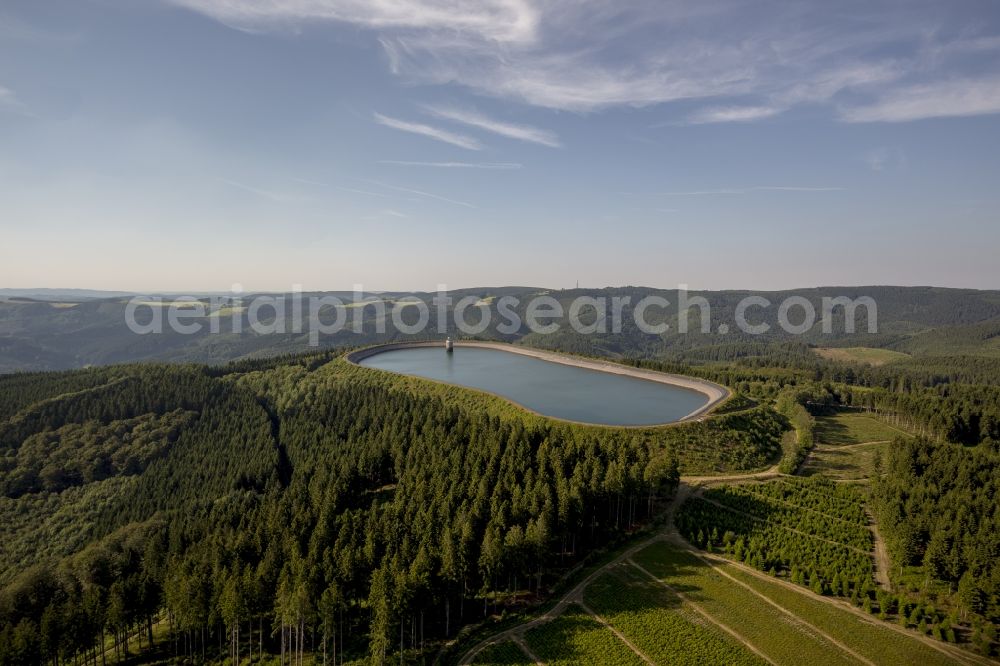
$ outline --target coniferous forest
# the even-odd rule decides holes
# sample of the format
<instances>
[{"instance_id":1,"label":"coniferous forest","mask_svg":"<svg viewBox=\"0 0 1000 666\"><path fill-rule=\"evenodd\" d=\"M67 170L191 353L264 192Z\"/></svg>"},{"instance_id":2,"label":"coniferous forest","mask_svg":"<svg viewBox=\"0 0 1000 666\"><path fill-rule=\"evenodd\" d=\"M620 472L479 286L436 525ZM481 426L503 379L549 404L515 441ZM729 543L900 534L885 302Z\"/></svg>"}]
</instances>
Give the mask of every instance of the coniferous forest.
<instances>
[{"instance_id":1,"label":"coniferous forest","mask_svg":"<svg viewBox=\"0 0 1000 666\"><path fill-rule=\"evenodd\" d=\"M739 2L714 0L0 0L0 666L1000 666L1000 0Z\"/></svg>"},{"instance_id":2,"label":"coniferous forest","mask_svg":"<svg viewBox=\"0 0 1000 666\"><path fill-rule=\"evenodd\" d=\"M332 659L414 652L493 612L516 591L539 595L582 558L649 520L669 497L681 471L720 471L761 467L774 457L784 426L780 416L767 407L749 407L700 423L654 429L608 429L551 422L485 395L352 366L331 354L209 368L197 366L122 366L64 374L16 375L0 379L7 415L0 432L3 530L0 608L0 660L12 664L98 659L100 644L121 652L129 635L152 641L154 622L167 622L170 637L164 653L201 659L251 651L278 654L325 653Z\"/></svg>"},{"instance_id":3,"label":"coniferous forest","mask_svg":"<svg viewBox=\"0 0 1000 666\"><path fill-rule=\"evenodd\" d=\"M1000 519L995 498L998 456L996 382L981 380L974 363L941 358L931 373L907 363L876 367L821 361L779 344L704 362L626 360L634 365L699 376L732 386L736 393L706 419L663 427L611 428L550 421L488 394L351 365L334 352L243 361L221 366L143 364L0 377L0 663L108 662L137 649L165 660L214 661L310 655L326 662L428 660L466 628L546 598L568 574L661 516L682 475L726 474L774 468L795 473L815 444L814 419L847 409L920 436L896 441L879 460L869 491L824 485L717 488L685 503L676 524L689 541L828 595L842 596L878 615L903 614L903 623L990 654L1000 619ZM873 583L864 505L869 505L886 539L899 595L887 595ZM788 504L808 507L809 515L789 511Z\"/></svg>"}]
</instances>

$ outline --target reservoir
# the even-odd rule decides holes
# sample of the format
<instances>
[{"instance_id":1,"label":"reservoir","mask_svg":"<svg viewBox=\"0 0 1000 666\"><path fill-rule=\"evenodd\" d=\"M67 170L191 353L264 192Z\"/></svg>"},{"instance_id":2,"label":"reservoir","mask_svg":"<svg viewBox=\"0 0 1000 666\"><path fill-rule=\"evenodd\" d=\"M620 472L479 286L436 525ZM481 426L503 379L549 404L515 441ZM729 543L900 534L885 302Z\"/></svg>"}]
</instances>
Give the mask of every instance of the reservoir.
<instances>
[{"instance_id":1,"label":"reservoir","mask_svg":"<svg viewBox=\"0 0 1000 666\"><path fill-rule=\"evenodd\" d=\"M724 397L726 391L715 385L710 385L719 395L659 381L572 365L575 361L558 362L495 348L457 345L452 353L447 353L442 345L390 349L362 357L356 362L361 366L421 377L485 391L498 395L545 416L592 424L626 426L665 424L683 419ZM600 365L590 361L579 361L585 364Z\"/></svg>"}]
</instances>

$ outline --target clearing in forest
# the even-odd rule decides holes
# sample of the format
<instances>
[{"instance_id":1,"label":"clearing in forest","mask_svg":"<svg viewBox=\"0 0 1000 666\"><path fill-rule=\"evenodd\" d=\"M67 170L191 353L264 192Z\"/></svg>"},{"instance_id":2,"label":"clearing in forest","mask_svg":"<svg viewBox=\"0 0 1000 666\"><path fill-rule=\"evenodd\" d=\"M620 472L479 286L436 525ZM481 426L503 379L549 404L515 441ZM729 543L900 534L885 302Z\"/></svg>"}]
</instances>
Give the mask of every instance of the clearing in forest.
<instances>
[{"instance_id":1,"label":"clearing in forest","mask_svg":"<svg viewBox=\"0 0 1000 666\"><path fill-rule=\"evenodd\" d=\"M909 358L908 354L892 350L878 348L864 347L836 348L821 348L814 348L815 353L822 358L835 361L859 363L875 366L879 366L897 360Z\"/></svg>"},{"instance_id":2,"label":"clearing in forest","mask_svg":"<svg viewBox=\"0 0 1000 666\"><path fill-rule=\"evenodd\" d=\"M750 569L744 565L723 561L717 556L696 554L665 541L648 546L633 557L635 563L672 587L683 590L686 597L703 608L715 619L738 630L748 646L758 650L774 664L831 663L901 664L906 663L933 665L979 663L978 658L959 649L876 620L831 597L818 595L807 589Z\"/></svg>"},{"instance_id":3,"label":"clearing in forest","mask_svg":"<svg viewBox=\"0 0 1000 666\"><path fill-rule=\"evenodd\" d=\"M874 468L876 459L880 451L898 437L906 437L908 434L869 415L857 413L839 413L835 415L817 417L815 431L816 444L799 473L804 476L819 475L838 480L860 480L869 478Z\"/></svg>"},{"instance_id":4,"label":"clearing in forest","mask_svg":"<svg viewBox=\"0 0 1000 666\"><path fill-rule=\"evenodd\" d=\"M863 413L841 412L828 416L820 416L816 418L815 437L817 444L836 446L855 445L878 441L887 441L902 436L909 435L905 431L885 423L870 415Z\"/></svg>"},{"instance_id":5,"label":"clearing in forest","mask_svg":"<svg viewBox=\"0 0 1000 666\"><path fill-rule=\"evenodd\" d=\"M630 564L622 564L597 579L586 588L584 595L587 605L602 617L655 663L670 664L695 664L716 663L756 665L766 663L742 644L696 611L676 593Z\"/></svg>"},{"instance_id":6,"label":"clearing in forest","mask_svg":"<svg viewBox=\"0 0 1000 666\"><path fill-rule=\"evenodd\" d=\"M562 614L546 622L511 631L476 654L471 664L521 666L532 664L616 664L625 665L717 663L795 665L803 663L846 664L918 663L930 666L981 663L975 656L868 616L838 600L707 553L700 553L667 539L652 542L607 565L582 592L582 603L569 603Z\"/></svg>"}]
</instances>

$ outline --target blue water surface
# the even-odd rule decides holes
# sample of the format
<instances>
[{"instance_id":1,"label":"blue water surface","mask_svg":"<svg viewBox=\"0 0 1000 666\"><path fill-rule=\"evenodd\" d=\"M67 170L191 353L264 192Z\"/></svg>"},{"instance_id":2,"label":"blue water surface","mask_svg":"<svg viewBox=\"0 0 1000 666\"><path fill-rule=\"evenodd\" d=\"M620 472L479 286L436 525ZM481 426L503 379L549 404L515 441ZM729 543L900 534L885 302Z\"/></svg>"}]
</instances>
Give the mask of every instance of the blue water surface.
<instances>
[{"instance_id":1,"label":"blue water surface","mask_svg":"<svg viewBox=\"0 0 1000 666\"><path fill-rule=\"evenodd\" d=\"M442 347L406 348L382 352L361 360L360 365L452 383L497 394L544 415L563 419L603 425L652 425L677 421L708 403L708 396L697 391L638 378L561 364L502 350L457 346L451 354Z\"/></svg>"}]
</instances>

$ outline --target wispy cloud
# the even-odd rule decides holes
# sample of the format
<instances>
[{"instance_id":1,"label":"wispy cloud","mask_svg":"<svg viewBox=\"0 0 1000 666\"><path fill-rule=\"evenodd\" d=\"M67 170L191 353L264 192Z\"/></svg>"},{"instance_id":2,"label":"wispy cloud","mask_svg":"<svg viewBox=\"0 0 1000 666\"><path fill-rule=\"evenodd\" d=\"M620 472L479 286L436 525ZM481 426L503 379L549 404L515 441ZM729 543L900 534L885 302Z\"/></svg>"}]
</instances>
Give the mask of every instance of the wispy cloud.
<instances>
[{"instance_id":1,"label":"wispy cloud","mask_svg":"<svg viewBox=\"0 0 1000 666\"><path fill-rule=\"evenodd\" d=\"M332 185L311 179L291 178L293 181L320 187L331 187L340 191L369 196L391 201L416 201L423 199L439 201L454 205L470 208L478 208L471 203L416 189L398 186L375 180L365 180L365 182L389 192L384 192L336 184ZM231 187L247 192L276 203L301 203L304 198L256 187L233 179L220 178L219 181ZM380 211L380 215L394 217L409 217L393 208L385 208ZM402 197L394 193L408 194L413 196Z\"/></svg>"},{"instance_id":2,"label":"wispy cloud","mask_svg":"<svg viewBox=\"0 0 1000 666\"><path fill-rule=\"evenodd\" d=\"M336 188L342 191L385 199L392 199L397 198L387 194L363 189L345 186L337 185Z\"/></svg>"},{"instance_id":3,"label":"wispy cloud","mask_svg":"<svg viewBox=\"0 0 1000 666\"><path fill-rule=\"evenodd\" d=\"M293 177L289 180L300 183L315 186L326 187L330 186L326 183L320 182L315 180Z\"/></svg>"},{"instance_id":4,"label":"wispy cloud","mask_svg":"<svg viewBox=\"0 0 1000 666\"><path fill-rule=\"evenodd\" d=\"M391 208L385 208L364 217L365 220L379 220L388 218L401 219L409 219L410 215Z\"/></svg>"},{"instance_id":5,"label":"wispy cloud","mask_svg":"<svg viewBox=\"0 0 1000 666\"><path fill-rule=\"evenodd\" d=\"M539 18L537 9L526 0L484 0L476 3L432 0L166 0L170 3L202 13L238 29L263 29L284 26L294 27L306 23L320 21L346 22L376 29L419 29L451 31L474 35L481 39L503 42L532 41L536 36Z\"/></svg>"},{"instance_id":6,"label":"wispy cloud","mask_svg":"<svg viewBox=\"0 0 1000 666\"><path fill-rule=\"evenodd\" d=\"M908 165L908 159L906 154L902 148L889 148L881 147L869 151L862 156L863 162L874 172L879 172L891 169L905 169Z\"/></svg>"},{"instance_id":7,"label":"wispy cloud","mask_svg":"<svg viewBox=\"0 0 1000 666\"><path fill-rule=\"evenodd\" d=\"M311 179L294 177L289 180L307 185L325 188L333 188L341 191L384 199L397 199L398 197L379 192L336 184L331 184Z\"/></svg>"},{"instance_id":8,"label":"wispy cloud","mask_svg":"<svg viewBox=\"0 0 1000 666\"><path fill-rule=\"evenodd\" d=\"M897 122L923 118L996 113L1000 107L997 79L1000 75L1000 37L993 22L972 20L968 12L946 12L933 2L910 3L902 14L890 3L806 3L679 0L667 3L657 0L611 3L594 0L487 0L475 3L452 0L165 0L244 29L277 29L325 21L343 22L373 30L384 49L392 72L410 82L463 86L476 93L551 109L588 113L615 107L644 107L680 101L707 104L688 118L691 123L749 122L804 105L826 105L847 122ZM443 117L507 137L548 145L558 142L551 133L451 109L438 109ZM438 129L388 118L399 129L440 137Z\"/></svg>"},{"instance_id":9,"label":"wispy cloud","mask_svg":"<svg viewBox=\"0 0 1000 666\"><path fill-rule=\"evenodd\" d=\"M260 188L227 178L220 178L219 181L233 188L248 192L273 202L278 203L293 203L301 201L300 198Z\"/></svg>"},{"instance_id":10,"label":"wispy cloud","mask_svg":"<svg viewBox=\"0 0 1000 666\"><path fill-rule=\"evenodd\" d=\"M913 42L925 40L927 22L916 16L896 21L884 10L869 11L864 29L831 30L829 26L843 23L839 9L817 5L793 14L782 3L696 2L692 0L675 3L641 2L601 5L556 1L543 4L540 38L530 45L500 45L459 36L452 38L426 34L383 35L381 39L395 73L415 80L463 84L485 95L514 99L553 109L589 112L617 106L641 107L677 101L712 99L717 107L719 98L755 96L768 101L764 106L780 109L796 104L825 102L844 91L901 76L905 68L874 54L882 43L909 39ZM715 122L725 122L724 115L705 116ZM744 114L729 114L737 121L748 120Z\"/></svg>"},{"instance_id":11,"label":"wispy cloud","mask_svg":"<svg viewBox=\"0 0 1000 666\"><path fill-rule=\"evenodd\" d=\"M383 193L364 189L323 182L312 179L308 179L296 177L291 177L292 181L316 187L337 189L341 191L384 199L395 199L396 197Z\"/></svg>"},{"instance_id":12,"label":"wispy cloud","mask_svg":"<svg viewBox=\"0 0 1000 666\"><path fill-rule=\"evenodd\" d=\"M843 109L840 116L848 122L896 122L911 121L931 118L968 116L1000 113L1000 76L987 78L952 80L909 86L889 91L873 104Z\"/></svg>"},{"instance_id":13,"label":"wispy cloud","mask_svg":"<svg viewBox=\"0 0 1000 666\"><path fill-rule=\"evenodd\" d=\"M742 195L757 192L829 192L842 191L846 188L838 187L778 186L752 186L754 187L731 188L685 191L663 192L655 194L658 196L673 197L696 196L731 195Z\"/></svg>"},{"instance_id":14,"label":"wispy cloud","mask_svg":"<svg viewBox=\"0 0 1000 666\"><path fill-rule=\"evenodd\" d=\"M12 90L0 85L0 107L12 106L18 103L17 99Z\"/></svg>"},{"instance_id":15,"label":"wispy cloud","mask_svg":"<svg viewBox=\"0 0 1000 666\"><path fill-rule=\"evenodd\" d=\"M364 179L363 182L388 191L384 192L337 184L333 185L310 179L292 178L294 181L321 187L331 187L343 191L390 200L418 201L420 198L433 200L470 208L478 208L474 204L421 190L399 186L377 180ZM250 188L244 185L230 181L224 181L236 186L256 192L255 188ZM402 197L392 192L414 195L409 197ZM390 214L386 211L399 212L394 209L386 208L381 212ZM405 216L403 213L396 216Z\"/></svg>"},{"instance_id":16,"label":"wispy cloud","mask_svg":"<svg viewBox=\"0 0 1000 666\"><path fill-rule=\"evenodd\" d=\"M424 191L410 188L393 185L375 180L367 180L366 182L373 184L386 189L415 195L423 198L440 201L464 207L473 208L478 208L474 204Z\"/></svg>"},{"instance_id":17,"label":"wispy cloud","mask_svg":"<svg viewBox=\"0 0 1000 666\"><path fill-rule=\"evenodd\" d=\"M515 99L532 105L551 109L587 112L618 106L645 106L671 101L720 95L748 93L753 89L744 82L746 76L739 72L693 72L689 75L659 71L647 71L641 65L625 71L598 61L589 61L579 53L516 52L496 53L491 45L460 43L434 45L431 41L412 36L381 40L396 73L405 77L437 83L458 82L480 93L494 97ZM431 54L436 51L439 57L435 59Z\"/></svg>"},{"instance_id":18,"label":"wispy cloud","mask_svg":"<svg viewBox=\"0 0 1000 666\"><path fill-rule=\"evenodd\" d=\"M405 121L389 117L375 112L374 117L376 122L385 126L398 130L428 137L439 141L470 150L480 150L484 147L477 139L463 135L450 132L446 130L424 124Z\"/></svg>"},{"instance_id":19,"label":"wispy cloud","mask_svg":"<svg viewBox=\"0 0 1000 666\"><path fill-rule=\"evenodd\" d=\"M890 159L890 155L888 150L884 148L879 148L869 152L864 156L864 160L871 170L877 172L883 171Z\"/></svg>"},{"instance_id":20,"label":"wispy cloud","mask_svg":"<svg viewBox=\"0 0 1000 666\"><path fill-rule=\"evenodd\" d=\"M33 115L13 91L1 85L0 86L0 111L5 110L20 115L29 116Z\"/></svg>"},{"instance_id":21,"label":"wispy cloud","mask_svg":"<svg viewBox=\"0 0 1000 666\"><path fill-rule=\"evenodd\" d=\"M554 132L526 125L515 124L490 118L476 111L464 110L432 106L426 106L426 110L435 117L467 125L508 138L555 148L560 147L560 142Z\"/></svg>"},{"instance_id":22,"label":"wispy cloud","mask_svg":"<svg viewBox=\"0 0 1000 666\"><path fill-rule=\"evenodd\" d=\"M728 107L713 107L700 110L688 117L688 122L692 124L702 124L736 122L748 122L763 119L777 115L784 111L784 107L772 106L732 106Z\"/></svg>"},{"instance_id":23,"label":"wispy cloud","mask_svg":"<svg viewBox=\"0 0 1000 666\"><path fill-rule=\"evenodd\" d=\"M473 162L443 162L421 161L387 160L379 160L379 164L406 166L438 168L477 169L500 170L513 170L520 169L524 166L519 163L514 163L502 162L498 163L482 162L477 163Z\"/></svg>"}]
</instances>

